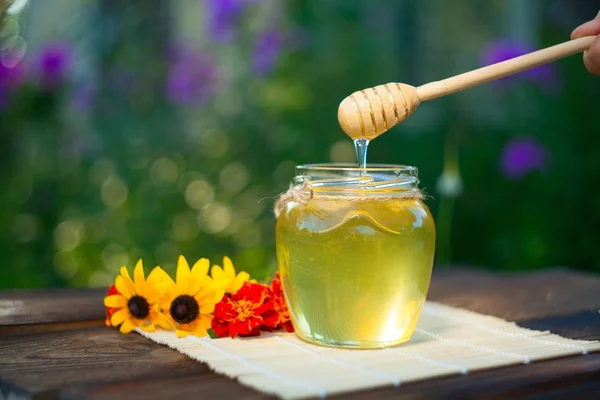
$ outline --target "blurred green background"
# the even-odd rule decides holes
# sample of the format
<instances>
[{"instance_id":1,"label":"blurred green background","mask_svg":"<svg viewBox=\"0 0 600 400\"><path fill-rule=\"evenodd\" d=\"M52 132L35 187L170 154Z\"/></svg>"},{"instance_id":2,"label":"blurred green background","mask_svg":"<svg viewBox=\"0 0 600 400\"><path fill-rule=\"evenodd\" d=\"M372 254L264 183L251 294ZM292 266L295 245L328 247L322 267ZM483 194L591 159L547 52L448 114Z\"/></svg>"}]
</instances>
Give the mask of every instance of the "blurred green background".
<instances>
[{"instance_id":1,"label":"blurred green background","mask_svg":"<svg viewBox=\"0 0 600 400\"><path fill-rule=\"evenodd\" d=\"M54 0L4 1L0 56L0 108L1 240L0 288L109 285L121 265L131 266L141 256L147 267L159 264L171 272L180 253L189 258L208 257L217 264L225 254L259 280L275 271L273 198L286 189L298 163L355 161L352 144L338 126L336 113L339 102L354 90L394 81L418 85L567 40L572 30L598 13L596 0L309 0ZM497 270L526 270L558 265L600 272L600 191L600 78L588 74L579 55L502 81L423 104L410 119L371 143L368 161L416 165L438 227L437 264L466 264Z\"/></svg>"}]
</instances>

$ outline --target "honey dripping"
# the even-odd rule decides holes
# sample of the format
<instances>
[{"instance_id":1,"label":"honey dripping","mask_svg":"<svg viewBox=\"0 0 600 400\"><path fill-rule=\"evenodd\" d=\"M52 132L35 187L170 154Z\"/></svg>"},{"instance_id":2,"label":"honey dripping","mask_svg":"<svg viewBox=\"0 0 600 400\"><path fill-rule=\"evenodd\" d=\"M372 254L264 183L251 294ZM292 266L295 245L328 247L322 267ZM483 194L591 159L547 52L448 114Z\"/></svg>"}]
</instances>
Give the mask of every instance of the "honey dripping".
<instances>
[{"instance_id":1,"label":"honey dripping","mask_svg":"<svg viewBox=\"0 0 600 400\"><path fill-rule=\"evenodd\" d=\"M358 168L362 168L362 169L366 168L367 162L367 154L368 150L369 140L365 138L358 138L353 141L356 153L357 159Z\"/></svg>"}]
</instances>

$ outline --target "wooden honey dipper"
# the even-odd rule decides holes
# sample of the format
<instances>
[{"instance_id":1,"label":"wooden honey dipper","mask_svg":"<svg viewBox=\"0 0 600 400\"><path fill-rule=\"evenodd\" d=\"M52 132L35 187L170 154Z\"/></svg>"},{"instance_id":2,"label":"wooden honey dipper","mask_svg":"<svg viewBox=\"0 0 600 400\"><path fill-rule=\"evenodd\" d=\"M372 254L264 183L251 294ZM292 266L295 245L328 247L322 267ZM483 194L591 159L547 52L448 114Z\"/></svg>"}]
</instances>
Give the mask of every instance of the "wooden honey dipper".
<instances>
[{"instance_id":1,"label":"wooden honey dipper","mask_svg":"<svg viewBox=\"0 0 600 400\"><path fill-rule=\"evenodd\" d=\"M365 138L371 140L385 132L411 115L422 102L447 95L508 76L579 53L589 48L596 36L588 36L566 42L498 63L490 65L442 80L430 83L417 87L401 83L390 83L355 92L342 101L338 110L338 119L342 128L352 139Z\"/></svg>"}]
</instances>

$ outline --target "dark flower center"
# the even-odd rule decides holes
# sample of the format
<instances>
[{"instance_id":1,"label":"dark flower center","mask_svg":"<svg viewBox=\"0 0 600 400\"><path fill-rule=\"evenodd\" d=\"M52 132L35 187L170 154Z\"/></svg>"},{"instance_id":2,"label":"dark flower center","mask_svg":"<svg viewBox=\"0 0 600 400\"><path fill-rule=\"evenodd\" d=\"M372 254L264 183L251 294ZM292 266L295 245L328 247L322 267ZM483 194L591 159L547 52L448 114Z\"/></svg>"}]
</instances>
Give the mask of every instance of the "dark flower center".
<instances>
[{"instance_id":1,"label":"dark flower center","mask_svg":"<svg viewBox=\"0 0 600 400\"><path fill-rule=\"evenodd\" d=\"M131 315L138 319L144 319L148 316L149 312L149 305L146 299L139 295L135 295L129 299L128 304L128 308Z\"/></svg>"},{"instance_id":2,"label":"dark flower center","mask_svg":"<svg viewBox=\"0 0 600 400\"><path fill-rule=\"evenodd\" d=\"M180 295L171 303L170 312L171 317L177 322L181 324L189 323L193 321L198 317L199 313L199 306L196 300L192 296L186 295Z\"/></svg>"}]
</instances>

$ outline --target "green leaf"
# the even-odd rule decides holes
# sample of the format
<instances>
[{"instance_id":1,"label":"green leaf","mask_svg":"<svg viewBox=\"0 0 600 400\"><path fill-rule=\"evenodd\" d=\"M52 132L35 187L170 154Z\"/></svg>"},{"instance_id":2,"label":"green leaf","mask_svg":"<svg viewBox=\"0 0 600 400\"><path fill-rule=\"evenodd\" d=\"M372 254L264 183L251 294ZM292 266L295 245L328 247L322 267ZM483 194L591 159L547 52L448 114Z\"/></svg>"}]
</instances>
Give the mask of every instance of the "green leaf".
<instances>
[{"instance_id":1,"label":"green leaf","mask_svg":"<svg viewBox=\"0 0 600 400\"><path fill-rule=\"evenodd\" d=\"M211 338L212 339L217 339L219 338L216 334L212 329L208 329L207 332Z\"/></svg>"}]
</instances>

